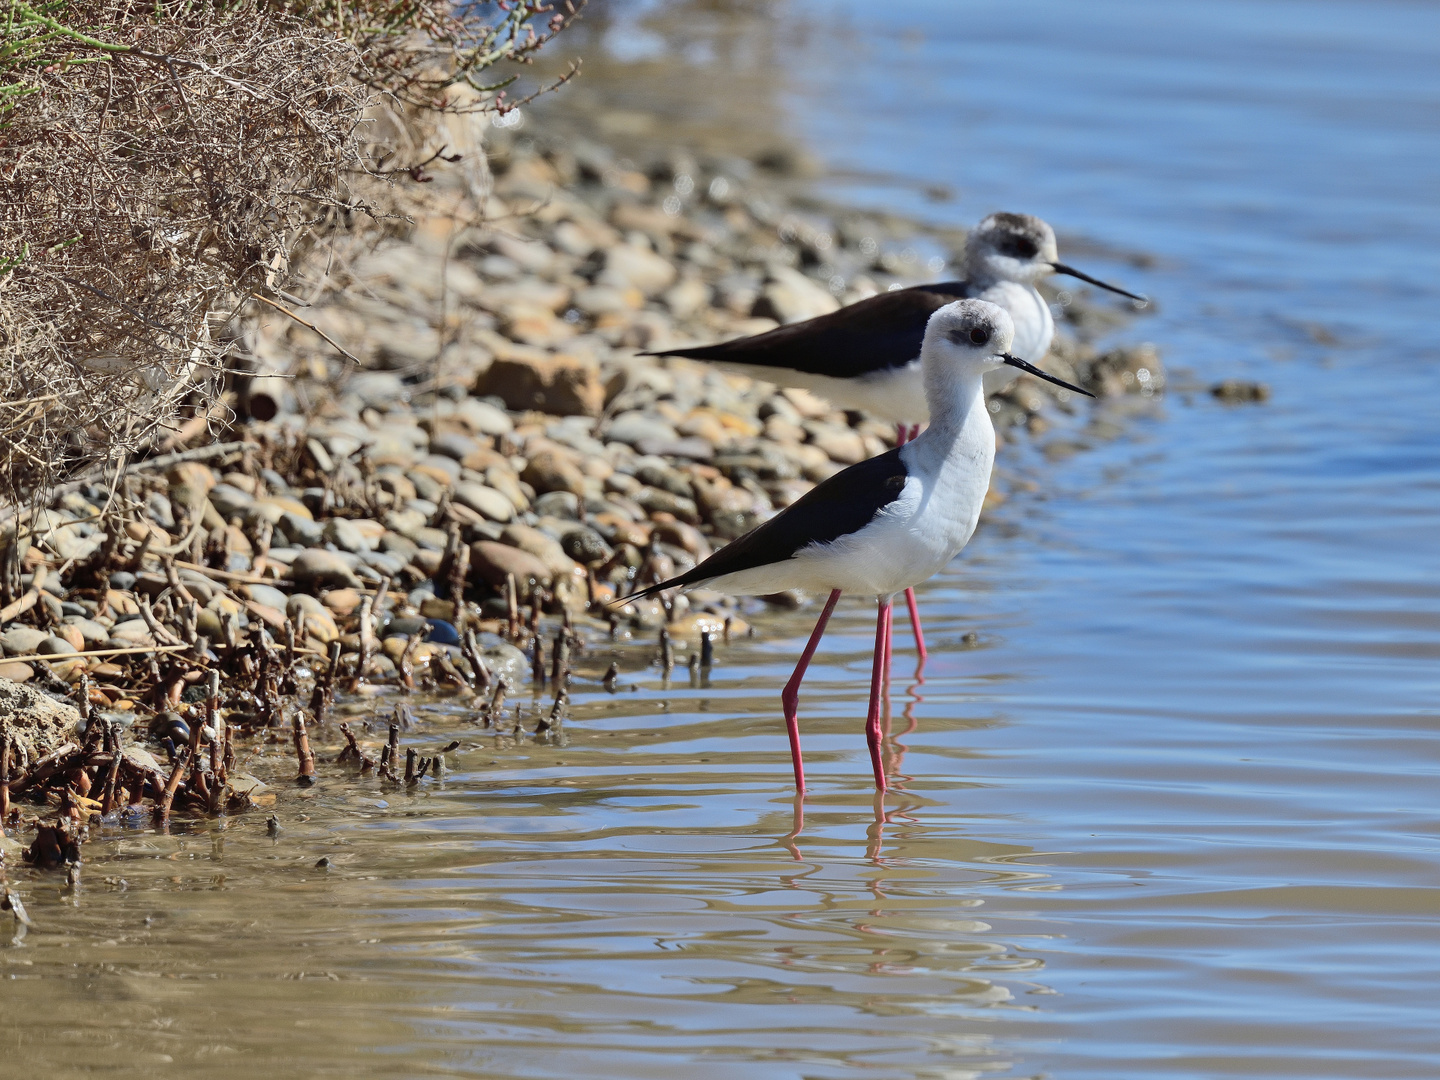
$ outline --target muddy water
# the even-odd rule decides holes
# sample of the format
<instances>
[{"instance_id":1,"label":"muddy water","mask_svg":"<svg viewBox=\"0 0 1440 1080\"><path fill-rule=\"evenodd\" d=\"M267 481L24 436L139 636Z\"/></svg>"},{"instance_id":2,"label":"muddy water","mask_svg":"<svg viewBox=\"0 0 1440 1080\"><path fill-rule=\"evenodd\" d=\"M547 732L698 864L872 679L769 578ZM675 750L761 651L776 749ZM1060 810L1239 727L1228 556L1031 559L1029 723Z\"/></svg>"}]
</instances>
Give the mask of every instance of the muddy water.
<instances>
[{"instance_id":1,"label":"muddy water","mask_svg":"<svg viewBox=\"0 0 1440 1080\"><path fill-rule=\"evenodd\" d=\"M898 788L876 813L860 733L870 612L844 606L802 704L814 792L797 822L774 700L808 625L806 612L764 620L759 638L722 649L709 687L665 686L630 653L630 691L582 690L563 746L488 737L441 713L417 740L463 739L446 781L407 793L329 778L312 793L279 792L277 838L258 816L171 837L127 827L93 842L78 892L41 874L18 881L38 929L0 955L0 1075L299 1075L549 1077L1433 1077L1440 1074L1440 801L1440 362L1435 343L1440 10L1431 4L1288 2L1202 5L1062 4L952 5L808 5L742 17L741 41L782 41L781 120L850 177L835 192L963 222L999 205L1039 211L1073 234L1158 257L1143 270L1090 245L1085 264L1159 296L1158 312L1135 330L1163 344L1176 388L1135 415L1114 405L1011 454L1005 466L1037 489L1013 499L924 597L934 655L922 682L896 681L889 750ZM709 64L701 17L650 31L644 6L602 29L660 94L677 69L643 53L683 29L690 63ZM1222 407L1202 387L1229 375L1267 381L1274 397L1262 406ZM924 203L917 180L953 185L954 203Z\"/></svg>"}]
</instances>

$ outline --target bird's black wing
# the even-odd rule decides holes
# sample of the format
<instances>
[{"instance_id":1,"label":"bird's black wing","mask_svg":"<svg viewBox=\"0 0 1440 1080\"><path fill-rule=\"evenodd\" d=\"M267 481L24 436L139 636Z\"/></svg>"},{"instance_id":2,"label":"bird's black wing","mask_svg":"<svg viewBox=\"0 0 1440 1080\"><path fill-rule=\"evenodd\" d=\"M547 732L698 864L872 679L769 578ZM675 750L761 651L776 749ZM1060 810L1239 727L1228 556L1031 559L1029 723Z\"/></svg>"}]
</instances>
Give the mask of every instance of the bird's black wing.
<instances>
[{"instance_id":1,"label":"bird's black wing","mask_svg":"<svg viewBox=\"0 0 1440 1080\"><path fill-rule=\"evenodd\" d=\"M850 378L906 365L918 357L928 319L939 307L969 295L967 282L944 282L881 293L822 316L776 328L762 334L713 345L682 348L650 354L769 367L840 378Z\"/></svg>"},{"instance_id":2,"label":"bird's black wing","mask_svg":"<svg viewBox=\"0 0 1440 1080\"><path fill-rule=\"evenodd\" d=\"M774 517L732 542L687 572L627 597L624 602L668 589L687 586L719 576L789 560L809 544L831 542L865 527L902 492L909 473L897 448L847 468L817 486Z\"/></svg>"}]
</instances>

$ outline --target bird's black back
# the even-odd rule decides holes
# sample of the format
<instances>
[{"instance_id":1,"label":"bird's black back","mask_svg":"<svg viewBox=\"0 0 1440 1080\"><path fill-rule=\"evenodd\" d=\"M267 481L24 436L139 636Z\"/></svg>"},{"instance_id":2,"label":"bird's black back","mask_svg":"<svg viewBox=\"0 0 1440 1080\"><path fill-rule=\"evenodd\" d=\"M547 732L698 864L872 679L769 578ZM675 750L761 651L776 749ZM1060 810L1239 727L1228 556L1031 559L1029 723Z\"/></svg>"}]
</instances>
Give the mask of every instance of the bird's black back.
<instances>
[{"instance_id":1,"label":"bird's black back","mask_svg":"<svg viewBox=\"0 0 1440 1080\"><path fill-rule=\"evenodd\" d=\"M720 576L789 560L809 544L831 542L865 527L902 492L909 472L897 448L849 467L818 485L777 515L726 546L686 573L649 587L630 598L641 597L672 588L687 586Z\"/></svg>"},{"instance_id":2,"label":"bird's black back","mask_svg":"<svg viewBox=\"0 0 1440 1080\"><path fill-rule=\"evenodd\" d=\"M935 311L949 303L969 296L969 284L961 280L917 286L878 294L828 314L777 328L762 334L713 345L675 349L653 354L769 367L840 378L852 378L903 366L918 358L928 320Z\"/></svg>"}]
</instances>

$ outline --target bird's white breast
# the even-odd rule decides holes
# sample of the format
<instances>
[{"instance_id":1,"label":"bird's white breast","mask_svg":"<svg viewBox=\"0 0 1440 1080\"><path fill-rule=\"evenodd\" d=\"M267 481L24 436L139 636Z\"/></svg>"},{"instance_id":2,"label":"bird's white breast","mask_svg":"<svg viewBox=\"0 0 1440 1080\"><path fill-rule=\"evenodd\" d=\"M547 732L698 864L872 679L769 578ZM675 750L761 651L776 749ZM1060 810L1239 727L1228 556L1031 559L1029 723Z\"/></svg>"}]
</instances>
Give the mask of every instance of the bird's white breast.
<instances>
[{"instance_id":1,"label":"bird's white breast","mask_svg":"<svg viewBox=\"0 0 1440 1080\"><path fill-rule=\"evenodd\" d=\"M782 385L810 390L840 409L862 411L875 418L893 423L921 423L927 419L920 363L918 357L906 365L875 372L856 378L840 378L805 372L718 361L716 366L764 381L782 379Z\"/></svg>"},{"instance_id":2,"label":"bird's white breast","mask_svg":"<svg viewBox=\"0 0 1440 1080\"><path fill-rule=\"evenodd\" d=\"M976 298L988 301L1006 309L1014 325L1014 335L1010 351L1014 355L1038 365L1048 352L1054 335L1054 323L1049 307L1033 285L1004 281L992 285L980 292ZM1007 386L1021 373L1013 367L1002 367L985 373L984 384L987 395Z\"/></svg>"},{"instance_id":3,"label":"bird's white breast","mask_svg":"<svg viewBox=\"0 0 1440 1080\"><path fill-rule=\"evenodd\" d=\"M758 596L790 589L819 593L838 588L848 593L882 596L894 594L930 578L952 560L973 536L988 487L994 455L994 430L979 396L958 431L949 436L930 430L900 451L909 475L900 494L863 528L829 543L816 543L800 550L794 558L716 578L709 585L722 590Z\"/></svg>"}]
</instances>

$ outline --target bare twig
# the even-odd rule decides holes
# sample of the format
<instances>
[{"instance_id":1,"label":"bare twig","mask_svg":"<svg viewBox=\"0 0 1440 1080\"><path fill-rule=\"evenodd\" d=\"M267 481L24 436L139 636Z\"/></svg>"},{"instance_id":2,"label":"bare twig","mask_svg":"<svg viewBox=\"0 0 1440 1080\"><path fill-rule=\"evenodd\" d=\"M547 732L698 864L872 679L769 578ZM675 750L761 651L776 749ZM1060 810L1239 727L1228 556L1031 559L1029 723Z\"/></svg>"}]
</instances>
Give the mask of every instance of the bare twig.
<instances>
[{"instance_id":1,"label":"bare twig","mask_svg":"<svg viewBox=\"0 0 1440 1080\"><path fill-rule=\"evenodd\" d=\"M251 292L252 298L260 301L281 312L299 324L311 330L338 351L347 359L358 365L362 364L361 360L313 323L302 318L297 314L279 303L264 296L259 293Z\"/></svg>"}]
</instances>

